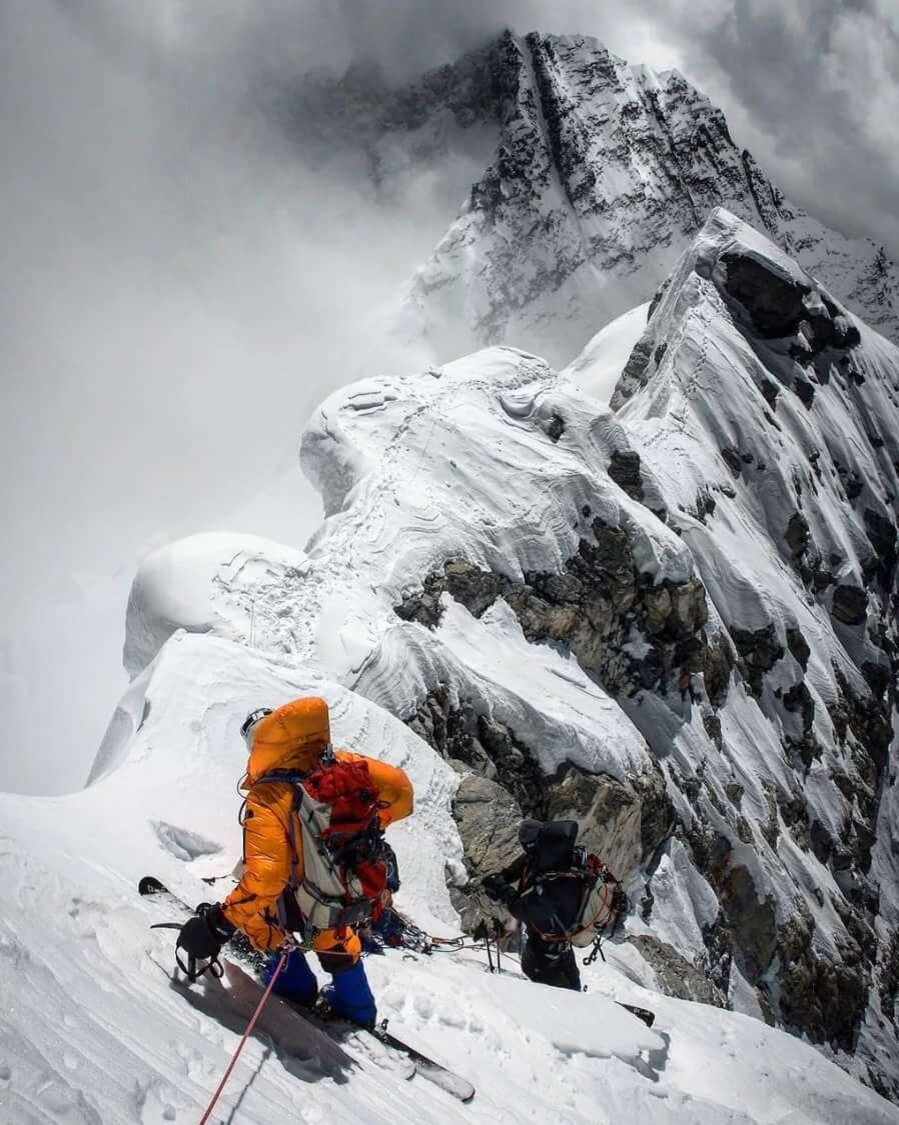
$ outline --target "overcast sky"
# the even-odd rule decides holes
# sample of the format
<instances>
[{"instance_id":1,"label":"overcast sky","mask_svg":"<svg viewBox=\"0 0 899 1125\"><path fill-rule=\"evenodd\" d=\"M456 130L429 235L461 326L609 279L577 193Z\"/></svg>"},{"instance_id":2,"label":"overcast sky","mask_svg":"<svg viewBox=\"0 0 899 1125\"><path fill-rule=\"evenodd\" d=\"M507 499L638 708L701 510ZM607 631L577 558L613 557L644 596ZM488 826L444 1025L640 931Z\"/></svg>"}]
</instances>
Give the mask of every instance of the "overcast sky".
<instances>
[{"instance_id":1,"label":"overcast sky","mask_svg":"<svg viewBox=\"0 0 899 1125\"><path fill-rule=\"evenodd\" d=\"M377 61L398 79L454 57L502 28L595 34L630 61L677 67L724 108L737 143L746 145L791 198L834 227L880 239L899 257L899 4L894 0L630 0L617 4L571 0L333 1L261 0L6 0L0 8L0 135L4 167L0 187L2 386L0 506L6 549L0 558L5 623L0 634L0 698L6 733L0 788L58 791L81 784L122 683L118 667L126 591L136 560L148 546L196 529L229 525L238 511L245 530L270 531L301 544L318 517L317 505L299 479L278 488L295 489L296 518L273 522L253 497L292 468L303 422L326 391L367 369L367 321L381 296L398 285L434 244L451 218L421 186L378 210L360 166L349 157L323 178L304 168L295 144L266 112L267 91L315 66L341 70L359 57Z\"/></svg>"}]
</instances>

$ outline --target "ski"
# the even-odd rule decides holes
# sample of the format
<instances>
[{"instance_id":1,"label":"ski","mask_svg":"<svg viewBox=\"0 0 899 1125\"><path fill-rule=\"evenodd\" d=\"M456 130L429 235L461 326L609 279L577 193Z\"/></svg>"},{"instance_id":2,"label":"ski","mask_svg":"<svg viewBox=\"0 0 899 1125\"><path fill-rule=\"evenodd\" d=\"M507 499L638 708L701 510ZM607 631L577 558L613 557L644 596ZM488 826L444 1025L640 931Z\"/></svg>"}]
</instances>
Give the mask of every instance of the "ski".
<instances>
[{"instance_id":1,"label":"ski","mask_svg":"<svg viewBox=\"0 0 899 1125\"><path fill-rule=\"evenodd\" d=\"M477 1090L468 1080L406 1043L386 1027L387 1021L372 1028L363 1028L344 1020L326 1020L318 1017L314 1011L293 1003L282 997L274 996L275 1000L294 1015L326 1035L339 1045L352 1045L352 1040L357 1037L361 1042L371 1038L384 1047L404 1056L413 1066L409 1078L417 1074L464 1103L471 1102ZM228 956L221 958L225 973L232 982L241 973L245 979L248 975L256 987L262 987L258 980L266 961L265 956L255 949L239 931L228 944ZM145 876L139 881L138 890L141 896L157 898L167 903L177 915L193 914L193 910L154 876Z\"/></svg>"},{"instance_id":2,"label":"ski","mask_svg":"<svg viewBox=\"0 0 899 1125\"><path fill-rule=\"evenodd\" d=\"M472 1083L457 1073L435 1061L407 1043L384 1027L376 1027L371 1033L383 1044L406 1055L416 1066L418 1074L464 1103L470 1102L476 1094L476 1089Z\"/></svg>"},{"instance_id":3,"label":"ski","mask_svg":"<svg viewBox=\"0 0 899 1125\"><path fill-rule=\"evenodd\" d=\"M351 1045L354 1039L366 1040L374 1039L383 1047L404 1057L414 1066L409 1078L417 1074L464 1103L470 1102L476 1094L475 1086L462 1076L412 1046L388 1029L386 1020L370 1028L364 1028L340 1018L324 1018L317 1011L295 1003L285 997L277 997L278 1001L298 1016L342 1045ZM225 963L226 976L231 978L236 968Z\"/></svg>"},{"instance_id":4,"label":"ski","mask_svg":"<svg viewBox=\"0 0 899 1125\"><path fill-rule=\"evenodd\" d=\"M647 1009L616 1001L614 1002L619 1005L639 1019L648 1027L652 1027L655 1021L655 1013Z\"/></svg>"}]
</instances>

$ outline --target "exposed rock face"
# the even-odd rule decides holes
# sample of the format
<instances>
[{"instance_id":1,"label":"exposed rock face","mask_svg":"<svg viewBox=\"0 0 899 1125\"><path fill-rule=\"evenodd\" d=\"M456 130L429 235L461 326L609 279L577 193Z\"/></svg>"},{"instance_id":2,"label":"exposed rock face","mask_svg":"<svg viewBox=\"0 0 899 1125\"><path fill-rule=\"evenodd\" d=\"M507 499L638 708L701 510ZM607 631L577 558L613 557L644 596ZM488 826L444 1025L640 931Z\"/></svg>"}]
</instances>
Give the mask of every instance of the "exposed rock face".
<instances>
[{"instance_id":1,"label":"exposed rock face","mask_svg":"<svg viewBox=\"0 0 899 1125\"><path fill-rule=\"evenodd\" d=\"M671 830L673 814L661 772L638 775L624 784L610 777L589 775L573 767L547 783L546 819L576 819L580 826L578 842L589 850L601 855L618 877L625 881L639 864L649 859Z\"/></svg>"},{"instance_id":2,"label":"exposed rock face","mask_svg":"<svg viewBox=\"0 0 899 1125\"><path fill-rule=\"evenodd\" d=\"M649 859L671 830L673 814L661 770L638 775L624 782L606 775L588 774L569 763L550 778L541 773L534 752L502 722L481 714L463 702L454 707L445 689L430 693L406 723L464 775L454 802L454 813L465 850L465 864L474 881L464 888L455 888L454 901L468 926L473 927L480 916L502 914L495 904L485 901L479 885L480 877L505 867L520 853L516 832L523 815L544 819L574 819L580 825L578 843L602 856L619 878L626 880L639 864Z\"/></svg>"},{"instance_id":3,"label":"exposed rock face","mask_svg":"<svg viewBox=\"0 0 899 1125\"><path fill-rule=\"evenodd\" d=\"M472 771L502 786L514 799L516 806L526 815L542 819L546 810L545 782L534 756L506 725L483 714L477 714L472 705L463 702L454 707L445 689L438 689L427 696L407 720L408 725L463 774Z\"/></svg>"},{"instance_id":4,"label":"exposed rock face","mask_svg":"<svg viewBox=\"0 0 899 1125\"><path fill-rule=\"evenodd\" d=\"M749 631L735 627L731 628L731 635L738 653L743 661L747 671L747 679L753 691L758 696L761 692L762 678L765 672L769 672L784 655L784 649L778 639L774 625L770 624L759 630Z\"/></svg>"},{"instance_id":5,"label":"exposed rock face","mask_svg":"<svg viewBox=\"0 0 899 1125\"><path fill-rule=\"evenodd\" d=\"M669 945L650 935L641 934L629 937L628 941L635 947L654 970L660 990L670 996L712 1005L723 1008L727 1007L726 997L704 971L696 968Z\"/></svg>"},{"instance_id":6,"label":"exposed rock face","mask_svg":"<svg viewBox=\"0 0 899 1125\"><path fill-rule=\"evenodd\" d=\"M859 625L865 621L867 610L867 595L864 589L856 586L846 584L837 586L833 591L832 610L833 616L839 621L847 625Z\"/></svg>"},{"instance_id":7,"label":"exposed rock face","mask_svg":"<svg viewBox=\"0 0 899 1125\"><path fill-rule=\"evenodd\" d=\"M407 596L395 610L400 617L433 627L439 622L441 593L447 592L478 617L500 596L512 607L528 640L562 642L570 648L583 668L614 695L634 695L646 689L692 693L692 675L709 670L716 703L726 691L726 678L718 668L724 656L720 648L712 647L704 630L707 614L704 588L695 577L676 585L666 580L656 585L638 570L626 531L593 521L593 540L582 539L578 554L567 561L564 574L528 573L525 583L517 583L457 559L446 562L443 572L426 576L422 592Z\"/></svg>"},{"instance_id":8,"label":"exposed rock face","mask_svg":"<svg viewBox=\"0 0 899 1125\"><path fill-rule=\"evenodd\" d=\"M342 134L368 149L373 178L383 185L398 148L408 163L444 155L444 145L465 151L465 131L470 133L469 151L478 151L488 128L494 146L462 212L408 288L404 332L424 335L439 361L468 347L508 341L561 363L571 358L595 331L657 290L712 208L722 203L767 234L872 323L893 336L899 329L899 273L882 248L866 240L850 240L827 230L787 200L748 153L734 145L724 115L675 71L657 74L647 67L626 65L591 38L504 34L486 48L429 74L408 90L390 90L379 76L356 69L342 82L306 92L309 114L330 141ZM784 324L807 320L822 345L843 329L803 303L802 294L787 283L762 295L750 261L736 263L733 289L755 304L761 332L774 337ZM446 119L455 126L447 141Z\"/></svg>"},{"instance_id":9,"label":"exposed rock face","mask_svg":"<svg viewBox=\"0 0 899 1125\"><path fill-rule=\"evenodd\" d=\"M644 495L642 478L640 474L640 458L638 453L632 451L628 452L622 452L614 451L609 468L609 476L631 497L642 502Z\"/></svg>"},{"instance_id":10,"label":"exposed rock face","mask_svg":"<svg viewBox=\"0 0 899 1125\"><path fill-rule=\"evenodd\" d=\"M472 874L481 874L503 869L520 854L517 831L522 815L520 806L500 785L476 774L467 774L462 781L455 797L455 815L467 847L466 855Z\"/></svg>"},{"instance_id":11,"label":"exposed rock face","mask_svg":"<svg viewBox=\"0 0 899 1125\"><path fill-rule=\"evenodd\" d=\"M843 951L843 959L839 964L817 957L812 950L813 922L800 914L789 920L779 931L779 946L782 963L778 978L781 990L779 998L780 1011L788 1023L809 1035L813 1042L830 1044L847 1052L854 1049L858 1030L868 999L869 975L861 961L861 951L855 943L848 944Z\"/></svg>"},{"instance_id":12,"label":"exposed rock face","mask_svg":"<svg viewBox=\"0 0 899 1125\"><path fill-rule=\"evenodd\" d=\"M725 254L718 260L725 273L723 284L724 291L745 310L756 333L763 339L786 338L802 335L802 345L794 345L793 355L806 365L818 354L828 348L848 349L860 343L860 333L835 303L808 283L773 273L767 264L742 254Z\"/></svg>"},{"instance_id":13,"label":"exposed rock face","mask_svg":"<svg viewBox=\"0 0 899 1125\"><path fill-rule=\"evenodd\" d=\"M465 864L472 881L465 888L451 887L451 901L459 912L462 925L469 932L475 928L480 918L500 915L496 904L485 896L480 886L480 880L484 875L504 869L521 853L516 830L522 818L522 811L517 801L500 785L484 776L471 773L464 775L455 797L453 811L465 849Z\"/></svg>"}]
</instances>

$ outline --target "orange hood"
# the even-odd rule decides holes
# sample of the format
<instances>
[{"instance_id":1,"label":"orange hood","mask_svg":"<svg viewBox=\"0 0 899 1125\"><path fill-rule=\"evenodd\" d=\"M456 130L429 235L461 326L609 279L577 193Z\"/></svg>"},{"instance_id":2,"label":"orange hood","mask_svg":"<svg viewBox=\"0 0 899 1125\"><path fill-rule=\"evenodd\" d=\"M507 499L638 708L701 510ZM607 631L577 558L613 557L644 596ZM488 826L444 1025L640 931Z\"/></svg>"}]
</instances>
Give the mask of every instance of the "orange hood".
<instances>
[{"instance_id":1,"label":"orange hood","mask_svg":"<svg viewBox=\"0 0 899 1125\"><path fill-rule=\"evenodd\" d=\"M330 723L327 703L319 697L303 697L284 705L263 718L252 729L252 742L245 781L241 788L249 788L261 777L273 770L294 770L303 772L312 768L330 742Z\"/></svg>"}]
</instances>

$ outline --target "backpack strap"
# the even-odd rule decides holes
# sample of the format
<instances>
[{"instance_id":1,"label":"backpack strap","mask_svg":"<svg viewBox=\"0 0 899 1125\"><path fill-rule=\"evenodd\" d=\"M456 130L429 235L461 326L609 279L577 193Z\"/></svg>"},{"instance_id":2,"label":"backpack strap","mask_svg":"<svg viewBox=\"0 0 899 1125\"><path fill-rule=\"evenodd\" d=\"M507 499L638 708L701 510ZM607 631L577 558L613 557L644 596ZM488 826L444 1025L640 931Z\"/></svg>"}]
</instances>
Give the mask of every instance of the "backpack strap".
<instances>
[{"instance_id":1,"label":"backpack strap","mask_svg":"<svg viewBox=\"0 0 899 1125\"><path fill-rule=\"evenodd\" d=\"M299 883L296 874L299 863L299 851L297 843L294 813L296 812L299 800L299 796L296 791L306 774L298 771L284 769L273 770L254 781L252 788L264 783L278 782L291 785L294 791L293 801L287 823L287 835L291 856L288 880L285 889L291 896L295 896ZM286 932L292 930L283 892L277 900L275 908L279 927Z\"/></svg>"}]
</instances>

